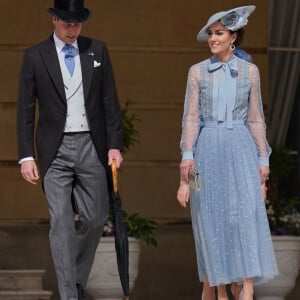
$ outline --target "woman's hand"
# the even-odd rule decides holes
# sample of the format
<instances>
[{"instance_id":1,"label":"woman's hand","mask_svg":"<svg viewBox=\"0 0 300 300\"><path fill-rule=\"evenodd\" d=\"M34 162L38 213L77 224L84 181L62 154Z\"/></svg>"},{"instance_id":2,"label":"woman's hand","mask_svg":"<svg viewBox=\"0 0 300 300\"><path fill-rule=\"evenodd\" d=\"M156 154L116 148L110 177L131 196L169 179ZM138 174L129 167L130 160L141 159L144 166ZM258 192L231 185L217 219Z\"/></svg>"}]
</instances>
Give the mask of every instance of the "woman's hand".
<instances>
[{"instance_id":1,"label":"woman's hand","mask_svg":"<svg viewBox=\"0 0 300 300\"><path fill-rule=\"evenodd\" d=\"M264 200L266 200L267 194L267 187L265 183L261 185L262 195Z\"/></svg>"},{"instance_id":2,"label":"woman's hand","mask_svg":"<svg viewBox=\"0 0 300 300\"><path fill-rule=\"evenodd\" d=\"M194 169L194 160L184 159L186 160L182 160L180 166L180 172L181 180L185 182L188 182L188 174L189 170Z\"/></svg>"},{"instance_id":3,"label":"woman's hand","mask_svg":"<svg viewBox=\"0 0 300 300\"><path fill-rule=\"evenodd\" d=\"M261 187L262 191L263 199L266 200L267 194L267 188L266 181L267 181L269 177L270 170L268 166L260 166L259 169L260 173Z\"/></svg>"},{"instance_id":4,"label":"woman's hand","mask_svg":"<svg viewBox=\"0 0 300 300\"><path fill-rule=\"evenodd\" d=\"M268 175L269 177L270 170L268 166L262 166L262 164L259 168L260 174L261 184L264 184L268 179Z\"/></svg>"},{"instance_id":5,"label":"woman's hand","mask_svg":"<svg viewBox=\"0 0 300 300\"><path fill-rule=\"evenodd\" d=\"M177 193L177 199L179 203L182 207L186 207L186 205L188 202L190 194L190 189L188 184L184 182L181 181Z\"/></svg>"}]
</instances>

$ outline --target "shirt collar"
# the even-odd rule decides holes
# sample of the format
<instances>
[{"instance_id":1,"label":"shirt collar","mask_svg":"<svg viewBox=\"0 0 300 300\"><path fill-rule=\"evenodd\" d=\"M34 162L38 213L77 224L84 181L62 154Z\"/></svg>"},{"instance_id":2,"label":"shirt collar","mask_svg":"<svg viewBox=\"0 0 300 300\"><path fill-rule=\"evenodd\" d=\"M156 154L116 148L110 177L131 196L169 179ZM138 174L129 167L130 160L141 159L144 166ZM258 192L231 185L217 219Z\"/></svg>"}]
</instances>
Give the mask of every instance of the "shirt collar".
<instances>
[{"instance_id":1,"label":"shirt collar","mask_svg":"<svg viewBox=\"0 0 300 300\"><path fill-rule=\"evenodd\" d=\"M65 45L65 41L64 43L61 39L60 40L57 36L54 30L53 36L57 52L58 53L60 53ZM78 50L78 45L77 40L72 44L70 44Z\"/></svg>"},{"instance_id":2,"label":"shirt collar","mask_svg":"<svg viewBox=\"0 0 300 300\"><path fill-rule=\"evenodd\" d=\"M229 63L235 60L236 59L235 55L232 55L230 59L228 61L224 62L219 61L216 57L217 56L212 56L210 59L212 64L213 63L220 62L218 63L223 64Z\"/></svg>"},{"instance_id":3,"label":"shirt collar","mask_svg":"<svg viewBox=\"0 0 300 300\"><path fill-rule=\"evenodd\" d=\"M208 65L208 70L209 72L213 72L221 68L225 71L227 67L230 71L230 73L233 78L237 77L237 65L236 58L234 55L226 62L224 62L218 61L216 57L215 56L211 57L211 64Z\"/></svg>"}]
</instances>

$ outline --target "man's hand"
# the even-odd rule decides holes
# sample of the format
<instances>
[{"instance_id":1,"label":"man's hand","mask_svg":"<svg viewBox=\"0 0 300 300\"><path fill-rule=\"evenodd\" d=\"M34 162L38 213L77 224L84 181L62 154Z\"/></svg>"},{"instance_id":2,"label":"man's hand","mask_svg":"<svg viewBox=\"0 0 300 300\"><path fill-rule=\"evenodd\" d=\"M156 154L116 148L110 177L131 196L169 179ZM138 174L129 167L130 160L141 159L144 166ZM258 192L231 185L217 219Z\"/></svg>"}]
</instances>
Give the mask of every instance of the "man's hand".
<instances>
[{"instance_id":1,"label":"man's hand","mask_svg":"<svg viewBox=\"0 0 300 300\"><path fill-rule=\"evenodd\" d=\"M33 160L28 160L21 163L21 173L24 179L28 182L32 184L36 184L39 179L38 169L35 161Z\"/></svg>"},{"instance_id":2,"label":"man's hand","mask_svg":"<svg viewBox=\"0 0 300 300\"><path fill-rule=\"evenodd\" d=\"M108 152L108 165L110 166L112 164L112 160L115 159L116 161L116 167L119 168L123 160L123 158L122 157L119 149L110 149Z\"/></svg>"}]
</instances>

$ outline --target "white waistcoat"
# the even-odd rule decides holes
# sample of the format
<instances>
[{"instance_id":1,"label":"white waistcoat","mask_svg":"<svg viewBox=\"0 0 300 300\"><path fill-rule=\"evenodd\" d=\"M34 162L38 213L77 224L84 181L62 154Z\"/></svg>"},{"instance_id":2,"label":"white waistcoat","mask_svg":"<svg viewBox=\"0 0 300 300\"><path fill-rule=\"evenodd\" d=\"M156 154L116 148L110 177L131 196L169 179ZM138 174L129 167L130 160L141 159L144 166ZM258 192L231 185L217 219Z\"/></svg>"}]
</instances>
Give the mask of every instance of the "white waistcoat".
<instances>
[{"instance_id":1,"label":"white waistcoat","mask_svg":"<svg viewBox=\"0 0 300 300\"><path fill-rule=\"evenodd\" d=\"M89 131L89 128L86 116L86 112L84 102L83 88L82 81L82 74L80 61L79 54L75 58L75 67L74 71L73 76L71 76L65 64L63 57L59 56L59 60L63 79L67 103L67 117L64 132L72 132Z\"/></svg>"}]
</instances>

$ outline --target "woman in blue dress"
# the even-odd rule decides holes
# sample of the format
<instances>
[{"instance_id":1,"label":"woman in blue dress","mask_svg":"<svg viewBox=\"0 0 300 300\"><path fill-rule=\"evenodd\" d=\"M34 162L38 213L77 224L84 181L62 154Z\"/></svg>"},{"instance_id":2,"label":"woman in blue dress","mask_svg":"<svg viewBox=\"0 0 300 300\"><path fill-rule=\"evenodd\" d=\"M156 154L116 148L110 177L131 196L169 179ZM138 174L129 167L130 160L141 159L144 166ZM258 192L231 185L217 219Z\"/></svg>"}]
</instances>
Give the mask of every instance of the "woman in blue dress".
<instances>
[{"instance_id":1,"label":"woman in blue dress","mask_svg":"<svg viewBox=\"0 0 300 300\"><path fill-rule=\"evenodd\" d=\"M241 42L244 33L243 28L248 22L248 17L256 6L245 6L214 14L196 36L198 41L207 41L213 56L193 66L189 70L183 116L181 141L182 161L180 166L181 178L181 186L178 193L178 200L184 207L190 195L192 221L197 257L198 269L200 281L205 282L203 300L213 299L213 293L206 287L217 287L219 300L227 299L226 284L231 284L235 299L253 300L253 285L264 282L274 277L278 272L261 187L267 179L269 172L269 157L271 150L266 139L266 129L263 112L260 87L260 78L258 68L254 64L233 55L233 51ZM195 168L201 175L201 187L199 191L194 189L188 190L188 171ZM239 286L243 287L241 295Z\"/></svg>"}]
</instances>

